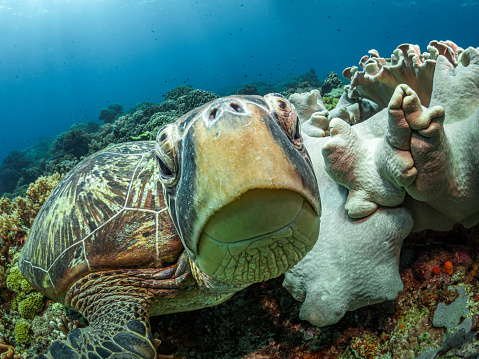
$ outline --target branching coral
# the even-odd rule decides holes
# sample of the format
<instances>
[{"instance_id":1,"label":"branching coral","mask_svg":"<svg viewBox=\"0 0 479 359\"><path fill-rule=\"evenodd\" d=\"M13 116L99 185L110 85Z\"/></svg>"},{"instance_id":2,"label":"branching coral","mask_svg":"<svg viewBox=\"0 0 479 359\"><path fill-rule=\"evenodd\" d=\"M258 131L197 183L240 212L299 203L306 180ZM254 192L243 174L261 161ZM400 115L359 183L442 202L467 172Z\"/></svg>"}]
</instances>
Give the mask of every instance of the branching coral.
<instances>
[{"instance_id":1,"label":"branching coral","mask_svg":"<svg viewBox=\"0 0 479 359\"><path fill-rule=\"evenodd\" d=\"M402 45L395 50L391 59L384 59L374 50L360 61L363 72L353 67L345 70L345 76L351 79L351 84L334 110L324 117L329 120L330 138L311 138L315 131L311 127L317 104L314 100L299 111L311 117L303 123L304 142L313 161L320 188L323 211L321 230L317 244L307 256L286 275L285 286L296 298L304 301L300 316L320 326L336 323L349 310L382 300L395 298L402 287L398 273L397 262L402 241L409 232L424 229L447 230L457 223L469 227L479 222L479 154L476 144L479 131L479 49L469 48L465 50L448 41L442 42L432 41L428 47L428 53L421 54L417 45ZM316 120L317 133L326 132Z\"/></svg>"}]
</instances>

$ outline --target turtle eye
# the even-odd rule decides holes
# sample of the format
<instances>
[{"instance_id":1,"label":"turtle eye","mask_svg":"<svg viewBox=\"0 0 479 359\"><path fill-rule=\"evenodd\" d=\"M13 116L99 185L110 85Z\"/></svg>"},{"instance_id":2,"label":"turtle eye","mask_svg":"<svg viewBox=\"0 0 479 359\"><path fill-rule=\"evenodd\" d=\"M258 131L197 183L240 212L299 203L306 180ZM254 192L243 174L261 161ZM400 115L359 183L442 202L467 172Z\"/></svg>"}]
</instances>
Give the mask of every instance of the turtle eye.
<instances>
[{"instance_id":1,"label":"turtle eye","mask_svg":"<svg viewBox=\"0 0 479 359\"><path fill-rule=\"evenodd\" d=\"M295 108L282 94L272 93L265 95L265 99L276 120L297 150L301 151L303 147L303 140L301 135L299 119Z\"/></svg>"},{"instance_id":2,"label":"turtle eye","mask_svg":"<svg viewBox=\"0 0 479 359\"><path fill-rule=\"evenodd\" d=\"M177 150L176 146L177 140L177 127L173 124L168 124L160 129L156 137L155 151L158 159L161 180L164 185L170 187L174 186L177 181L177 174L178 170L177 159Z\"/></svg>"},{"instance_id":3,"label":"turtle eye","mask_svg":"<svg viewBox=\"0 0 479 359\"><path fill-rule=\"evenodd\" d=\"M294 129L292 135L292 142L296 149L300 151L303 149L303 139L301 133L301 127L299 119L293 105L293 109L295 121Z\"/></svg>"}]
</instances>

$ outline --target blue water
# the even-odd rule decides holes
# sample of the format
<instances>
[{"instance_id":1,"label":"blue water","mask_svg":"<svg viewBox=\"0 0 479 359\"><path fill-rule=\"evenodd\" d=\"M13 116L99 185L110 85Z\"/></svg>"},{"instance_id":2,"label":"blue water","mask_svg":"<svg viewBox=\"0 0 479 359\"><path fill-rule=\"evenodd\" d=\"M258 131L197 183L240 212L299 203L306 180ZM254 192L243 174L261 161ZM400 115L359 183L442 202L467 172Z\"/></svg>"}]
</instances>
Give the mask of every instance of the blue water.
<instances>
[{"instance_id":1,"label":"blue water","mask_svg":"<svg viewBox=\"0 0 479 359\"><path fill-rule=\"evenodd\" d=\"M183 84L216 92L224 88L260 80L272 82L290 75L298 75L314 68L321 81L330 70L340 73L345 67L355 65L369 49L375 48L384 56L389 56L398 45L405 42L419 44L424 52L430 40L452 40L462 47L479 46L479 4L472 0L446 1L393 1L375 0L371 1L255 0L227 1L185 0L12 0L0 2L0 160L12 150L28 147L43 137L52 137L68 129L75 122L97 121L100 109L118 101L125 109L141 101L159 102L168 90Z\"/></svg>"}]
</instances>

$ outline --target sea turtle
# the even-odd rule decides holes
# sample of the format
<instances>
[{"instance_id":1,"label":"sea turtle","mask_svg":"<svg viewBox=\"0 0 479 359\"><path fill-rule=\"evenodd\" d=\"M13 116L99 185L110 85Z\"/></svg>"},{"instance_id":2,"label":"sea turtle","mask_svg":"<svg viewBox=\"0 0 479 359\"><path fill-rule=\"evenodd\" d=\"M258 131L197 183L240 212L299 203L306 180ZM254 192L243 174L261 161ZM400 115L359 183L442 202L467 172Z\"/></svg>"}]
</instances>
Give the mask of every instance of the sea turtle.
<instances>
[{"instance_id":1,"label":"sea turtle","mask_svg":"<svg viewBox=\"0 0 479 359\"><path fill-rule=\"evenodd\" d=\"M89 327L71 330L67 340L51 342L47 354L41 354L36 358L156 358L156 351L148 316L192 310L221 303L250 284L278 276L300 261L316 242L319 230L320 206L317 184L308 155L302 144L297 115L290 102L278 93L264 96L232 96L215 100L192 111L160 130L155 141L124 143L111 146L83 160L55 188L38 214L19 259L19 268L24 277L43 294L81 313L89 322Z\"/></svg>"}]
</instances>

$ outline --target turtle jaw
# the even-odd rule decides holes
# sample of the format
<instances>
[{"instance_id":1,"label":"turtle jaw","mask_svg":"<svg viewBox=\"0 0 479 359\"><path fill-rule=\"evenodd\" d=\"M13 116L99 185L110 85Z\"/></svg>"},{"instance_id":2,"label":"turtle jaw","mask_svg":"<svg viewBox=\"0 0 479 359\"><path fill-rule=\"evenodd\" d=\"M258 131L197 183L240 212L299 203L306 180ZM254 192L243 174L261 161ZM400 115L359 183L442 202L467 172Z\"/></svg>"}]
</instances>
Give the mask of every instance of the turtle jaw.
<instances>
[{"instance_id":1,"label":"turtle jaw","mask_svg":"<svg viewBox=\"0 0 479 359\"><path fill-rule=\"evenodd\" d=\"M227 284L241 286L270 279L280 275L299 262L314 245L318 237L319 231L319 216L307 200L299 193L288 190L255 189L247 192L238 199L227 205L209 219L200 235L195 262L202 271L210 277Z\"/></svg>"},{"instance_id":2,"label":"turtle jaw","mask_svg":"<svg viewBox=\"0 0 479 359\"><path fill-rule=\"evenodd\" d=\"M236 288L277 276L301 260L317 239L321 209L318 186L310 160L302 144L294 109L285 98L274 95L268 101L278 101L277 106L270 106L261 97L243 96L232 96L214 101L177 121L178 139L176 146L178 179L175 186L165 188L169 211L193 265L198 271L197 279L204 275L214 280L212 287L219 289L233 286ZM167 154L170 147L164 149L159 149Z\"/></svg>"}]
</instances>

